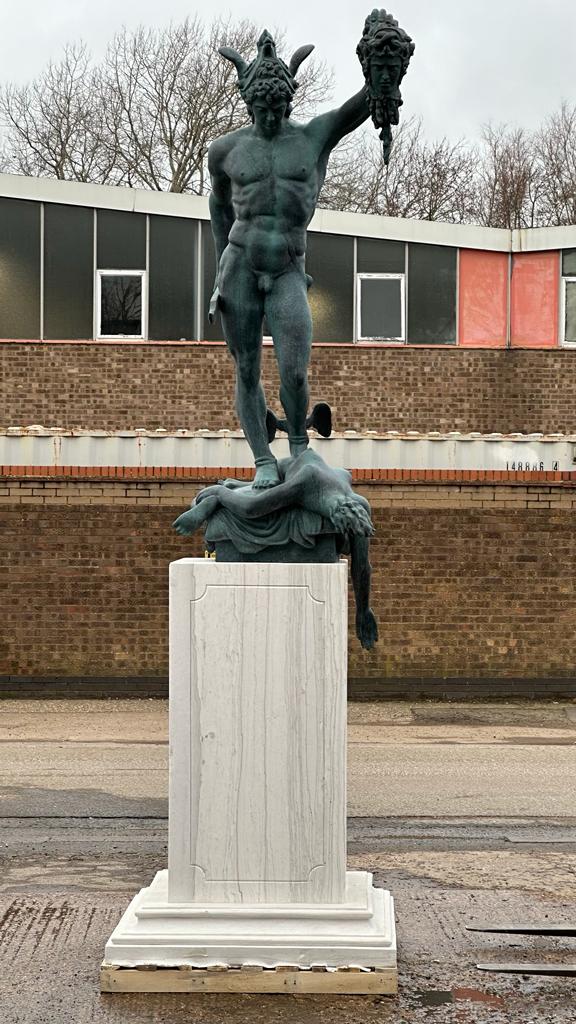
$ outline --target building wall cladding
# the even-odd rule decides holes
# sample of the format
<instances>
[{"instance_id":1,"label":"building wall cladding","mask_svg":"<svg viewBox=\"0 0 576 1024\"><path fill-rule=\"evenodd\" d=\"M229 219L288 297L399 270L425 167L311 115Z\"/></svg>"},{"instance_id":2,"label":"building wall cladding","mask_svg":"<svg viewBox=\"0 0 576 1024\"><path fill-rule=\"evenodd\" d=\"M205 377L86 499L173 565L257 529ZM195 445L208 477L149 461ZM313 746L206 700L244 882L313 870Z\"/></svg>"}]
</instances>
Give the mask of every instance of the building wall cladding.
<instances>
[{"instance_id":1,"label":"building wall cladding","mask_svg":"<svg viewBox=\"0 0 576 1024\"><path fill-rule=\"evenodd\" d=\"M0 187L10 191L0 199L0 338L68 340L102 337L148 338L153 341L222 341L221 323L208 323L208 303L215 281L215 255L204 198L69 183L52 181L1 175ZM525 234L473 227L318 211L318 224L308 232L306 267L314 283L309 293L314 343L349 344L360 338L417 345L546 348L575 343L576 311L573 296L574 229L536 229ZM395 280L362 282L363 277L393 276ZM401 323L389 312L398 305ZM22 198L12 196L16 187Z\"/></svg>"},{"instance_id":2,"label":"building wall cladding","mask_svg":"<svg viewBox=\"0 0 576 1024\"><path fill-rule=\"evenodd\" d=\"M313 349L310 379L312 401L324 400L332 405L336 430L392 430L569 433L576 432L576 356L570 351L360 347L356 346L320 346ZM233 363L224 345L209 344L65 343L0 342L0 372L3 400L0 412L0 428L38 424L70 428L121 430L141 427L173 429L235 429ZM264 387L274 408L278 408L278 379L273 349L267 346L263 354Z\"/></svg>"},{"instance_id":3,"label":"building wall cladding","mask_svg":"<svg viewBox=\"0 0 576 1024\"><path fill-rule=\"evenodd\" d=\"M373 504L376 532L371 554L374 568L373 605L380 623L381 640L373 652L362 652L354 635L352 598L350 602L350 676L374 680L428 678L570 679L574 672L573 634L576 623L576 535L573 524L576 502L575 482L552 486L382 485L361 487ZM198 485L189 482L17 479L0 480L3 529L0 533L0 579L3 626L0 642L0 677L166 677L167 671L167 567L174 558L202 555L202 538L181 539L170 529L173 520L189 502Z\"/></svg>"}]
</instances>

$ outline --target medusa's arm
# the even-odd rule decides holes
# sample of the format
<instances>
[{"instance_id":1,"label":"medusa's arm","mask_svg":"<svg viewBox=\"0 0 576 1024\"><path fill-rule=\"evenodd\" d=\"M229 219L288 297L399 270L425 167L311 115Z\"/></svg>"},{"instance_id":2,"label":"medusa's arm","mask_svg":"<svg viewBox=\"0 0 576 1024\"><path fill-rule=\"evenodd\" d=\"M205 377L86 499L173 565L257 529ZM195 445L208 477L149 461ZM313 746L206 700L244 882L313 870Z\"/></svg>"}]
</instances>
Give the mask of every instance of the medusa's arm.
<instances>
[{"instance_id":1,"label":"medusa's arm","mask_svg":"<svg viewBox=\"0 0 576 1024\"><path fill-rule=\"evenodd\" d=\"M295 477L284 481L267 490L256 491L249 487L232 489L221 485L218 489L218 499L220 504L235 513L246 518L257 518L291 506L297 505L302 494L302 478ZM215 493L217 488L213 488L211 493Z\"/></svg>"},{"instance_id":2,"label":"medusa's arm","mask_svg":"<svg viewBox=\"0 0 576 1024\"><path fill-rule=\"evenodd\" d=\"M369 537L349 534L349 538L351 557L351 572L356 604L356 633L362 647L369 650L374 646L378 638L378 626L373 612L369 605L370 597L371 565L369 559Z\"/></svg>"}]
</instances>

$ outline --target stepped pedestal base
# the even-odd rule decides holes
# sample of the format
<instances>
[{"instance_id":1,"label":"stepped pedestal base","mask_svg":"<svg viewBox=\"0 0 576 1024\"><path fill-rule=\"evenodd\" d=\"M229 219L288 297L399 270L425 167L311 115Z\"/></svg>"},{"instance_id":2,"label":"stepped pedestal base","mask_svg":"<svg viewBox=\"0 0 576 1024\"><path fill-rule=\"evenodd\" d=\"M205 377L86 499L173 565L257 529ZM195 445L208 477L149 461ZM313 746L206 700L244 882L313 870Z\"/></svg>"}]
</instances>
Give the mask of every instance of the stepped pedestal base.
<instances>
[{"instance_id":1,"label":"stepped pedestal base","mask_svg":"<svg viewBox=\"0 0 576 1024\"><path fill-rule=\"evenodd\" d=\"M347 872L346 899L342 904L260 904L168 903L167 871L159 871L150 886L140 891L135 897L106 945L105 963L121 967L143 966L208 968L221 966L235 968L249 965L267 968L289 965L302 969L316 968L396 968L396 940L392 898L389 892L372 887L372 875L364 872Z\"/></svg>"}]
</instances>

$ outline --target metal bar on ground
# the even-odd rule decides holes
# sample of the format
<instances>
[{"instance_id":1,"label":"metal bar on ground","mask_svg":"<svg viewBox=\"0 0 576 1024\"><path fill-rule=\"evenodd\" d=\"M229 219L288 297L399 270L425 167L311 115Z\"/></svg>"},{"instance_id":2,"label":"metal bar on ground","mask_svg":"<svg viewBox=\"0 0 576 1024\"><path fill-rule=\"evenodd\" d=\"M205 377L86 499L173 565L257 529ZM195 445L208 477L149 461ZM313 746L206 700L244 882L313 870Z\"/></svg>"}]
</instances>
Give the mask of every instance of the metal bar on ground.
<instances>
[{"instance_id":1,"label":"metal bar on ground","mask_svg":"<svg viewBox=\"0 0 576 1024\"><path fill-rule=\"evenodd\" d=\"M476 967L480 970L490 972L556 976L559 977L571 977L576 976L576 964L526 963L514 962L516 963L497 963L477 964Z\"/></svg>"},{"instance_id":2,"label":"metal bar on ground","mask_svg":"<svg viewBox=\"0 0 576 1024\"><path fill-rule=\"evenodd\" d=\"M474 926L467 926L467 931L488 933L507 934L530 935L545 936L576 937L576 927L572 926L524 926L496 927L490 926L486 927Z\"/></svg>"}]
</instances>

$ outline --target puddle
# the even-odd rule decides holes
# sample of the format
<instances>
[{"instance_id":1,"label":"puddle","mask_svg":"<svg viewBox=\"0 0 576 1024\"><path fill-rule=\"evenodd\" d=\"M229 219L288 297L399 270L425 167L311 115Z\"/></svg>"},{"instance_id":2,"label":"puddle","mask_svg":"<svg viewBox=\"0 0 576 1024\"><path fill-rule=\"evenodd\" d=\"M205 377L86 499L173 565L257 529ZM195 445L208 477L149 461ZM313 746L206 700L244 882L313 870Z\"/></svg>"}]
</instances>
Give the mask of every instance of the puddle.
<instances>
[{"instance_id":1,"label":"puddle","mask_svg":"<svg viewBox=\"0 0 576 1024\"><path fill-rule=\"evenodd\" d=\"M450 991L434 990L427 991L423 990L417 991L414 995L414 999L419 1007L431 1009L437 1007L462 1002L472 1002L494 1007L504 1007L505 1003L503 998L494 994L473 988L455 988Z\"/></svg>"},{"instance_id":2,"label":"puddle","mask_svg":"<svg viewBox=\"0 0 576 1024\"><path fill-rule=\"evenodd\" d=\"M429 991L419 991L415 993L415 999L420 1006L426 1008L443 1006L454 1002L453 994L449 991L443 991L431 990Z\"/></svg>"},{"instance_id":3,"label":"puddle","mask_svg":"<svg viewBox=\"0 0 576 1024\"><path fill-rule=\"evenodd\" d=\"M489 993L471 988L456 988L452 990L453 1002L466 1001L480 1003L497 1007L502 1007L505 1005L502 997Z\"/></svg>"}]
</instances>

